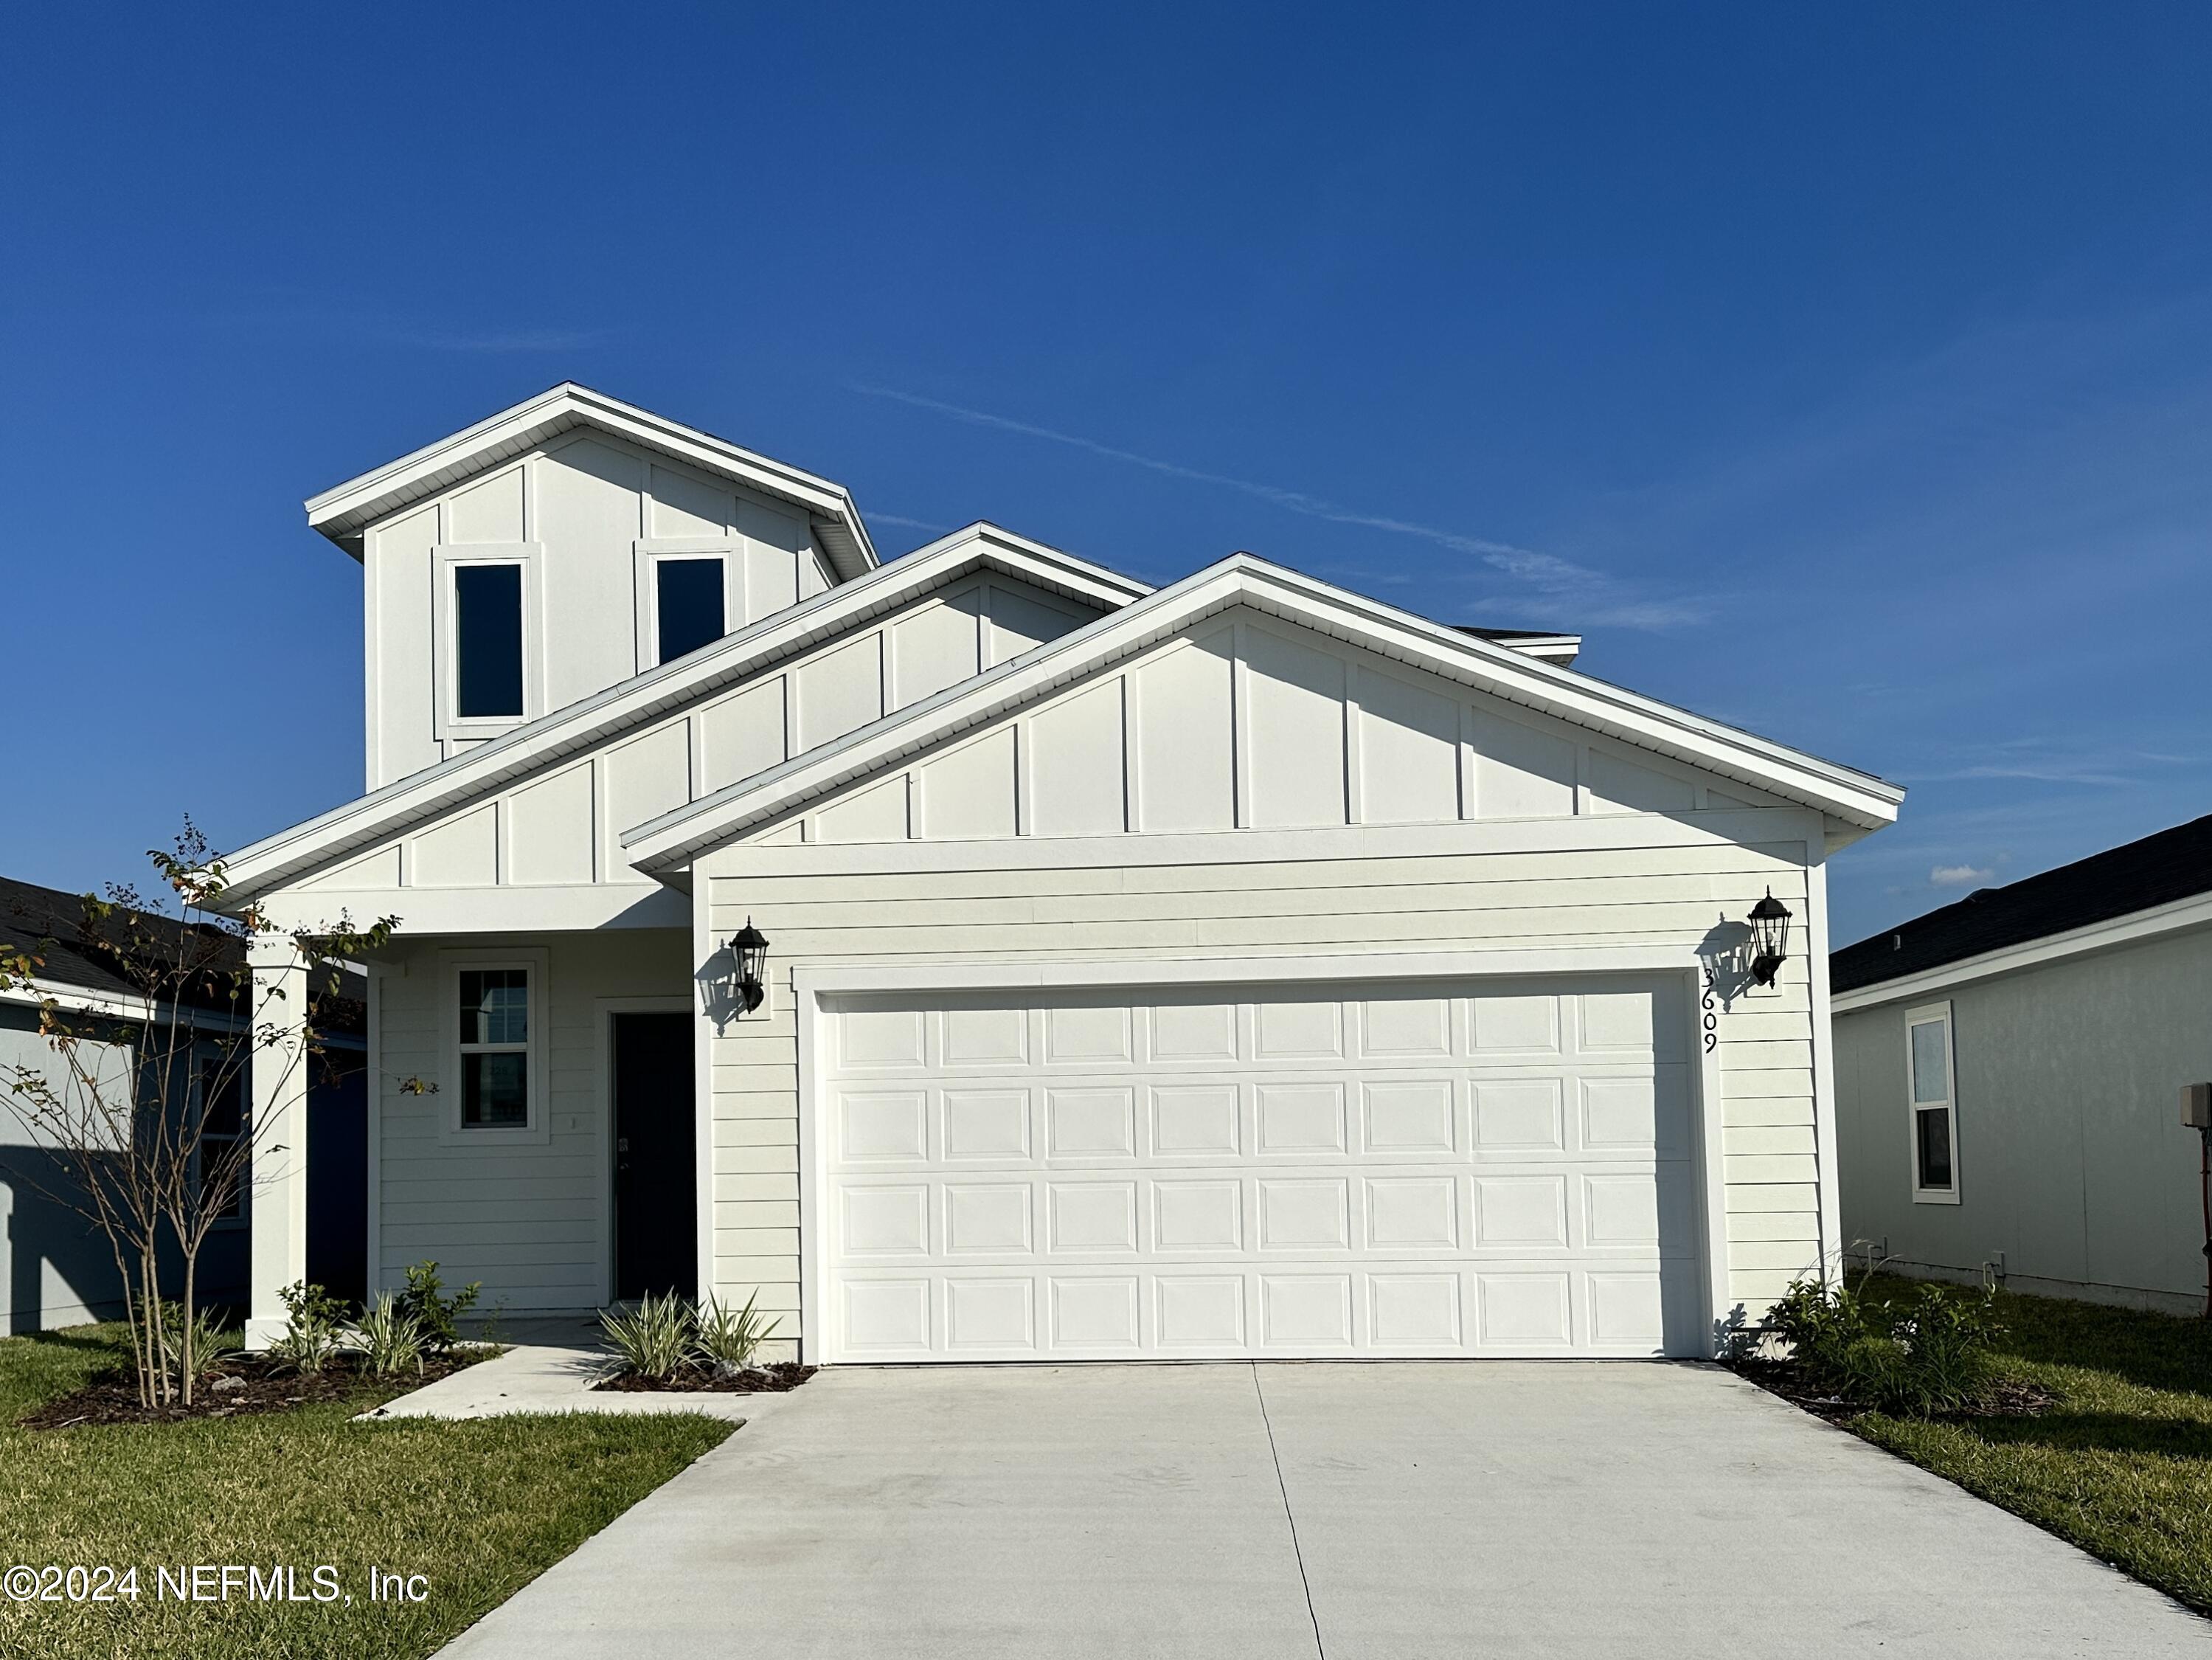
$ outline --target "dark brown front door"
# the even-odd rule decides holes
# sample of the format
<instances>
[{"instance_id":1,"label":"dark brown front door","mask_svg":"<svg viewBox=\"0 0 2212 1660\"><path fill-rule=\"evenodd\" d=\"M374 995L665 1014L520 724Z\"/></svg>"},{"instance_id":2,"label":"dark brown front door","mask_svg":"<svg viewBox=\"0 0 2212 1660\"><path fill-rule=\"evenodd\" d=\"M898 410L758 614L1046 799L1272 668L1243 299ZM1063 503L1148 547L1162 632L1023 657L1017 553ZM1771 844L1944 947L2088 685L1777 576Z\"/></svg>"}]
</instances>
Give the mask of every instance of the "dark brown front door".
<instances>
[{"instance_id":1,"label":"dark brown front door","mask_svg":"<svg viewBox=\"0 0 2212 1660\"><path fill-rule=\"evenodd\" d=\"M689 1012L616 1013L613 1041L615 1257L616 1295L623 1299L673 1292L688 1298L696 1294L697 1256L693 1020Z\"/></svg>"}]
</instances>

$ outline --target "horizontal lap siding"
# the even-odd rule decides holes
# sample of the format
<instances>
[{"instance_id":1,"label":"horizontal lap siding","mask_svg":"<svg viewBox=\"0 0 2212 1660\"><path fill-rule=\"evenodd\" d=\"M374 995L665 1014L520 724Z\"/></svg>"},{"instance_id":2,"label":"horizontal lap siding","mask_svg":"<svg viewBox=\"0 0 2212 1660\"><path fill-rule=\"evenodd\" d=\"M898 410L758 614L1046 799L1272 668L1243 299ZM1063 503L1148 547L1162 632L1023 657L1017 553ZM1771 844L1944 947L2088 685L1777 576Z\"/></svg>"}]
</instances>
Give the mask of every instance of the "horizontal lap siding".
<instances>
[{"instance_id":1,"label":"horizontal lap siding","mask_svg":"<svg viewBox=\"0 0 2212 1660\"><path fill-rule=\"evenodd\" d=\"M714 1280L726 1296L759 1293L795 1330L799 1278L798 1055L791 968L919 960L997 964L1168 956L1188 958L1648 944L1680 950L1684 964L1722 916L1741 918L1768 888L1803 917L1808 888L1798 845L1768 848L1726 845L1234 864L777 875L722 874L744 849L708 856L694 878L709 938L725 939L750 918L770 939L774 993L766 1009L720 1031L712 1042ZM1796 1273L1817 1266L1820 1250L1810 998L1799 933L1782 985L1723 1015L1720 1028L1730 1292L1755 1319Z\"/></svg>"},{"instance_id":2,"label":"horizontal lap siding","mask_svg":"<svg viewBox=\"0 0 2212 1660\"><path fill-rule=\"evenodd\" d=\"M407 1264L434 1258L448 1285L482 1280L483 1305L518 1310L590 1309L602 1301L608 1248L606 1104L602 1098L599 999L688 997L690 939L679 931L638 930L507 939L411 940L380 986L379 1284L397 1287ZM459 1080L444 1076L441 944L472 952L529 947L548 949L547 1065L549 1140L477 1147L440 1139L440 1122L453 1110ZM401 1088L410 1077L437 1084L436 1093L416 1095Z\"/></svg>"}]
</instances>

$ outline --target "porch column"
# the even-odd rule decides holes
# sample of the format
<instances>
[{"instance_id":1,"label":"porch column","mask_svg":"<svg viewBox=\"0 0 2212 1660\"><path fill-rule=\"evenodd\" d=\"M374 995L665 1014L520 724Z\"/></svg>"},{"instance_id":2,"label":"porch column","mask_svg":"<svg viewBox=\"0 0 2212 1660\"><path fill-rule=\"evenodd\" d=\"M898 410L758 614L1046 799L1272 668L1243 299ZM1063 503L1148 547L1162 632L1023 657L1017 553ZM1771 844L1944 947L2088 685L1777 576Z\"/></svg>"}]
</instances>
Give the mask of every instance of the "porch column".
<instances>
[{"instance_id":1,"label":"porch column","mask_svg":"<svg viewBox=\"0 0 2212 1660\"><path fill-rule=\"evenodd\" d=\"M249 951L257 1042L249 1067L252 1151L246 1191L250 1234L250 1306L244 1341L249 1349L263 1348L283 1331L287 1321L278 1291L306 1278L309 1057L304 1050L308 994L307 965L288 939L254 941ZM263 1044L274 1029L278 1041Z\"/></svg>"}]
</instances>

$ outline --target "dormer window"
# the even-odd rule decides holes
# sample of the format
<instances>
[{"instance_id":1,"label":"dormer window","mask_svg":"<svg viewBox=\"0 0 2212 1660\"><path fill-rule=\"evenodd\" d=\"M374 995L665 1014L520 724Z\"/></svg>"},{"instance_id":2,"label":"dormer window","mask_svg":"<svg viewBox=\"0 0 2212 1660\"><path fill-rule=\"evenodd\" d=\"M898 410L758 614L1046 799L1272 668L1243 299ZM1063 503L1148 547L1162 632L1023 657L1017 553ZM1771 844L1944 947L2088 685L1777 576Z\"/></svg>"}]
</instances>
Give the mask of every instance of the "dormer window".
<instances>
[{"instance_id":1,"label":"dormer window","mask_svg":"<svg viewBox=\"0 0 2212 1660\"><path fill-rule=\"evenodd\" d=\"M726 633L725 559L715 556L665 556L651 561L654 581L656 663L667 663L713 642Z\"/></svg>"},{"instance_id":2,"label":"dormer window","mask_svg":"<svg viewBox=\"0 0 2212 1660\"><path fill-rule=\"evenodd\" d=\"M455 543L434 547L434 735L449 744L488 739L544 712L542 544L529 543Z\"/></svg>"},{"instance_id":3,"label":"dormer window","mask_svg":"<svg viewBox=\"0 0 2212 1660\"><path fill-rule=\"evenodd\" d=\"M454 714L460 720L519 718L524 714L524 648L523 567L519 563L459 563L453 568Z\"/></svg>"},{"instance_id":4,"label":"dormer window","mask_svg":"<svg viewBox=\"0 0 2212 1660\"><path fill-rule=\"evenodd\" d=\"M641 672L667 664L705 648L744 624L749 614L746 594L746 564L743 544L732 538L647 538L635 542L636 663Z\"/></svg>"}]
</instances>

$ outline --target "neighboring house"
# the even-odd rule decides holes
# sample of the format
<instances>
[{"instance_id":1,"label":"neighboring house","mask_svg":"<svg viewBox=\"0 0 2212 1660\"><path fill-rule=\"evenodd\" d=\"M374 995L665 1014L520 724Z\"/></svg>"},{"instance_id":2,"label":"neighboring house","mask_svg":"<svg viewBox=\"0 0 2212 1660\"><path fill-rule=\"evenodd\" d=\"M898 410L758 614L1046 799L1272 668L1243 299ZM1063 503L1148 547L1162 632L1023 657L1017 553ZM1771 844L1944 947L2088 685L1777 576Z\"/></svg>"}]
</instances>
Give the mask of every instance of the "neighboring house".
<instances>
[{"instance_id":1,"label":"neighboring house","mask_svg":"<svg viewBox=\"0 0 2212 1660\"><path fill-rule=\"evenodd\" d=\"M105 1235L68 1201L76 1189L70 1163L32 1128L10 1085L19 1066L61 1087L68 1067L40 1030L40 1006L48 997L78 1024L112 1022L108 1042L88 1042L80 1060L125 1090L132 1086L136 1037L153 1011L140 989L84 931L79 896L0 877L0 943L43 958L33 983L0 990L0 1333L46 1329L120 1316L123 1298L113 1255ZM309 1257L318 1279L357 1297L366 1278L361 1243L365 1194L365 1087L360 1018L340 1006L326 1012L325 1053L309 1062L316 1152L312 1177L316 1203ZM222 1099L203 1100L203 1086L218 1056L215 1038L231 1029L222 1010L209 1008L189 1012L186 1022L209 1039L168 1084L166 1111L212 1111L204 1136L240 1130L244 1090L234 1079ZM220 1222L202 1253L196 1291L205 1304L242 1306L247 1302L249 1203L241 1197L235 1221ZM173 919L142 914L140 926L156 944L179 926Z\"/></svg>"},{"instance_id":2,"label":"neighboring house","mask_svg":"<svg viewBox=\"0 0 2212 1660\"><path fill-rule=\"evenodd\" d=\"M380 1284L425 1256L517 1311L581 1310L652 1290L754 1298L812 1361L1338 1355L1692 1355L1839 1249L1828 1085L1825 858L1895 816L1895 787L1573 672L1573 635L1481 637L1238 553L1158 589L981 523L880 566L851 496L836 485L578 386L566 385L310 501L308 521L364 564L368 793L231 856L232 893L291 921L397 915L401 931L372 979L372 1261ZM272 1160L255 1193L254 1335L276 1329L276 1289L302 1273L307 1205ZM1741 919L1770 889L1798 922L1776 986L1741 985ZM257 1102L289 1146L295 1102L273 1089Z\"/></svg>"},{"instance_id":3,"label":"neighboring house","mask_svg":"<svg viewBox=\"0 0 2212 1660\"><path fill-rule=\"evenodd\" d=\"M1832 967L1844 1234L1902 1269L1942 1279L1996 1277L2019 1289L2185 1312L2203 1307L2207 1272L2198 1135L2180 1122L2180 1086L2212 1079L2212 818L2204 818L2001 888L1987 889L1836 952Z\"/></svg>"}]
</instances>

